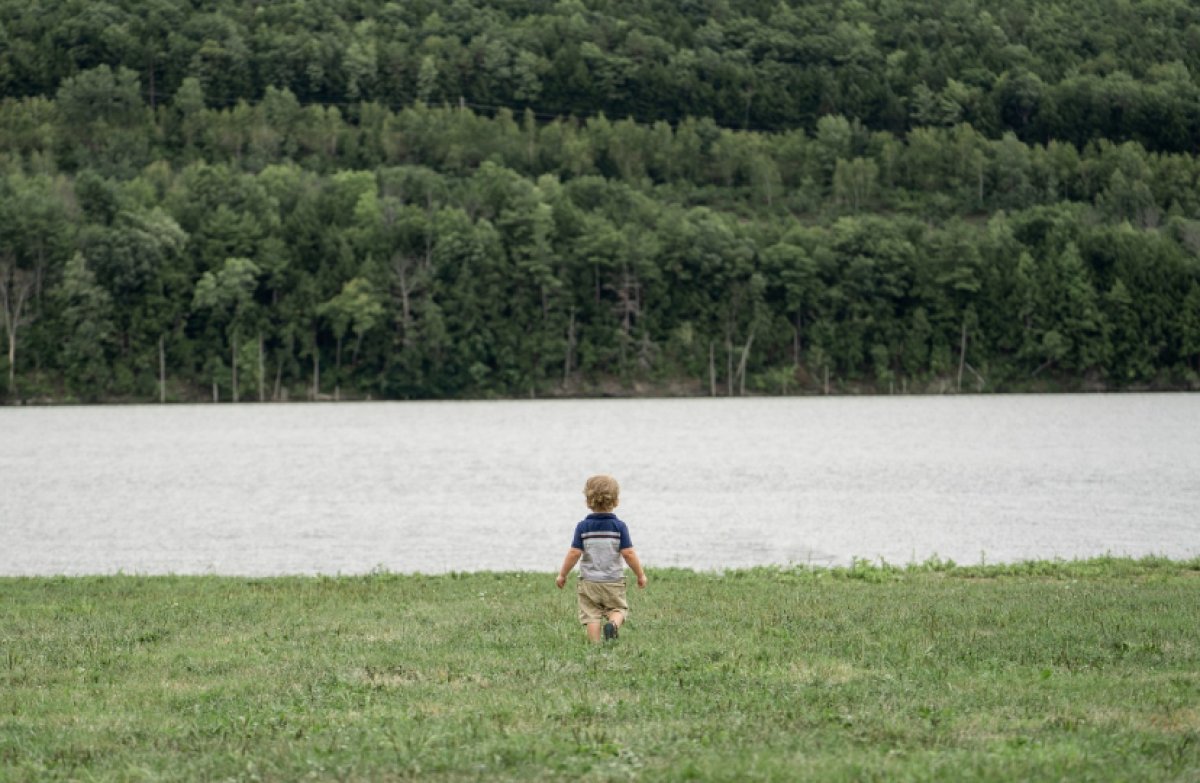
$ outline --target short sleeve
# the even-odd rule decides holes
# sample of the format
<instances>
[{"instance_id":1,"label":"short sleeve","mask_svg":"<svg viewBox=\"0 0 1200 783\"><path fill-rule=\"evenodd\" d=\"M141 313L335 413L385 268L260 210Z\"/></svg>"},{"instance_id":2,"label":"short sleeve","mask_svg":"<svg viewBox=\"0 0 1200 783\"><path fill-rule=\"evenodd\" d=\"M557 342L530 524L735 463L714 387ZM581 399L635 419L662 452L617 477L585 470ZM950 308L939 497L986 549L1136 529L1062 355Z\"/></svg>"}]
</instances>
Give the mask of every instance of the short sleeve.
<instances>
[{"instance_id":1,"label":"short sleeve","mask_svg":"<svg viewBox=\"0 0 1200 783\"><path fill-rule=\"evenodd\" d=\"M627 525L623 521L619 523L620 539L619 550L623 550L631 548L633 547Z\"/></svg>"},{"instance_id":2,"label":"short sleeve","mask_svg":"<svg viewBox=\"0 0 1200 783\"><path fill-rule=\"evenodd\" d=\"M583 523L581 522L576 525L572 540L571 548L580 550L584 550L582 539L582 533Z\"/></svg>"}]
</instances>

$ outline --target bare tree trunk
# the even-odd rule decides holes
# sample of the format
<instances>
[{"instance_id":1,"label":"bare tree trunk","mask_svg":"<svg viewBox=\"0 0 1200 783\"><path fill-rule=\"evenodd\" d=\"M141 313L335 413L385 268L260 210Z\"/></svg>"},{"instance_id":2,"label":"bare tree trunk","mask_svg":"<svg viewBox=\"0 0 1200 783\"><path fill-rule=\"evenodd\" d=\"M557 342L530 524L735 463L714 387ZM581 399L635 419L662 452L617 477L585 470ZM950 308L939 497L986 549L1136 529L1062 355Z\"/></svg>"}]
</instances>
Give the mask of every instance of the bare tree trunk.
<instances>
[{"instance_id":1,"label":"bare tree trunk","mask_svg":"<svg viewBox=\"0 0 1200 783\"><path fill-rule=\"evenodd\" d=\"M34 274L35 278L34 285L34 296L38 312L42 311L43 284L45 276L46 267L45 248L43 238L39 236L36 243L37 250Z\"/></svg>"},{"instance_id":2,"label":"bare tree trunk","mask_svg":"<svg viewBox=\"0 0 1200 783\"><path fill-rule=\"evenodd\" d=\"M715 353L715 346L714 341L710 340L709 347L709 375L710 397L717 397L716 386Z\"/></svg>"},{"instance_id":3,"label":"bare tree trunk","mask_svg":"<svg viewBox=\"0 0 1200 783\"><path fill-rule=\"evenodd\" d=\"M281 391L282 369L283 359L281 354L277 360L277 368L274 385L272 400L278 402L281 398ZM289 332L287 336L285 351L287 356L291 356L294 346L294 336Z\"/></svg>"},{"instance_id":4,"label":"bare tree trunk","mask_svg":"<svg viewBox=\"0 0 1200 783\"><path fill-rule=\"evenodd\" d=\"M232 400L235 404L239 402L239 389L237 365L238 343L236 333L231 338L231 357L232 379Z\"/></svg>"},{"instance_id":5,"label":"bare tree trunk","mask_svg":"<svg viewBox=\"0 0 1200 783\"><path fill-rule=\"evenodd\" d=\"M160 334L158 340L159 376L159 400L160 404L165 403L165 353L164 336Z\"/></svg>"},{"instance_id":6,"label":"bare tree trunk","mask_svg":"<svg viewBox=\"0 0 1200 783\"><path fill-rule=\"evenodd\" d=\"M342 363L341 361L343 337L339 336L336 343L335 364L335 388L334 401L340 401L340 392L341 370Z\"/></svg>"},{"instance_id":7,"label":"bare tree trunk","mask_svg":"<svg viewBox=\"0 0 1200 783\"><path fill-rule=\"evenodd\" d=\"M823 367L824 375L824 393L827 397L830 393L829 388L829 369L827 364Z\"/></svg>"},{"instance_id":8,"label":"bare tree trunk","mask_svg":"<svg viewBox=\"0 0 1200 783\"><path fill-rule=\"evenodd\" d=\"M8 371L8 394L15 396L16 392L15 375L16 335L15 327L8 327L8 360L9 364Z\"/></svg>"},{"instance_id":9,"label":"bare tree trunk","mask_svg":"<svg viewBox=\"0 0 1200 783\"><path fill-rule=\"evenodd\" d=\"M986 378L983 376L968 363L966 363L966 369L968 370L976 377L978 385L976 390L982 392L986 384Z\"/></svg>"},{"instance_id":10,"label":"bare tree trunk","mask_svg":"<svg viewBox=\"0 0 1200 783\"><path fill-rule=\"evenodd\" d=\"M320 384L320 362L319 349L316 332L314 329L313 340L313 378L311 395L311 399L314 401L318 399Z\"/></svg>"},{"instance_id":11,"label":"bare tree trunk","mask_svg":"<svg viewBox=\"0 0 1200 783\"><path fill-rule=\"evenodd\" d=\"M725 346L727 357L727 374L726 378L727 392L727 396L733 397L734 380L733 361L733 346L731 336L727 333Z\"/></svg>"},{"instance_id":12,"label":"bare tree trunk","mask_svg":"<svg viewBox=\"0 0 1200 783\"><path fill-rule=\"evenodd\" d=\"M573 352L575 345L575 308L572 306L570 310L570 316L568 325L566 347L564 362L563 383L564 389L568 383L573 361Z\"/></svg>"},{"instance_id":13,"label":"bare tree trunk","mask_svg":"<svg viewBox=\"0 0 1200 783\"><path fill-rule=\"evenodd\" d=\"M411 296L413 292L410 284L408 275L412 261L409 257L397 254L393 259L393 270L397 277L400 289L402 324L403 329L402 344L406 347L411 346L412 334Z\"/></svg>"},{"instance_id":14,"label":"bare tree trunk","mask_svg":"<svg viewBox=\"0 0 1200 783\"><path fill-rule=\"evenodd\" d=\"M801 342L801 314L797 312L793 326L793 367L799 367L800 363L800 355L802 347Z\"/></svg>"},{"instance_id":15,"label":"bare tree trunk","mask_svg":"<svg viewBox=\"0 0 1200 783\"><path fill-rule=\"evenodd\" d=\"M957 391L961 392L963 375L965 362L965 352L967 345L967 338L968 338L966 317L964 313L962 325L960 345L960 358L957 375Z\"/></svg>"},{"instance_id":16,"label":"bare tree trunk","mask_svg":"<svg viewBox=\"0 0 1200 783\"><path fill-rule=\"evenodd\" d=\"M755 337L754 331L751 331L750 335L742 350L737 373L739 386L739 396L745 396L746 367L749 353Z\"/></svg>"},{"instance_id":17,"label":"bare tree trunk","mask_svg":"<svg viewBox=\"0 0 1200 783\"><path fill-rule=\"evenodd\" d=\"M8 377L8 393L15 396L17 392L15 380L15 362L19 328L22 323L23 312L36 283L35 279L30 273L17 268L15 260L9 259L0 268L0 313L3 317L3 325L6 330L9 368Z\"/></svg>"},{"instance_id":18,"label":"bare tree trunk","mask_svg":"<svg viewBox=\"0 0 1200 783\"><path fill-rule=\"evenodd\" d=\"M258 334L258 384L259 402L265 402L265 368L264 343L261 329Z\"/></svg>"},{"instance_id":19,"label":"bare tree trunk","mask_svg":"<svg viewBox=\"0 0 1200 783\"><path fill-rule=\"evenodd\" d=\"M398 264L398 273L400 285L402 309L402 317L405 330L405 339L407 339L411 317L409 290L407 279L407 258Z\"/></svg>"}]
</instances>

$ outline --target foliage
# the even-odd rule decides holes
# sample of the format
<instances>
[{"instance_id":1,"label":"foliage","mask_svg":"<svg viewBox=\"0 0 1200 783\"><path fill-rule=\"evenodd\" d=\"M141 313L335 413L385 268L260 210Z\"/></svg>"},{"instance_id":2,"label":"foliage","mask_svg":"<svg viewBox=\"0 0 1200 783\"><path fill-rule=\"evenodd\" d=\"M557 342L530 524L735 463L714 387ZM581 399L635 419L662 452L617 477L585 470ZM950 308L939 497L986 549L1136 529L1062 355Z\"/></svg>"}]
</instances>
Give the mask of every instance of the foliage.
<instances>
[{"instance_id":1,"label":"foliage","mask_svg":"<svg viewBox=\"0 0 1200 783\"><path fill-rule=\"evenodd\" d=\"M1035 0L906 2L848 5L834 1L667 2L457 3L320 2L278 3L263 7L219 0L198 11L162 0L114 0L102 3L1 2L0 93L13 96L58 95L82 121L77 130L101 146L125 143L96 133L138 122L128 100L135 73L151 110L182 89L202 92L210 106L228 108L286 89L304 104L368 101L391 106L463 101L481 107L528 106L546 115L595 113L676 123L687 117L711 117L721 126L769 130L814 129L824 114L858 117L867 127L901 133L919 127L949 127L967 121L993 138L1012 130L1022 141L1137 141L1158 151L1191 152L1200 127L1199 10L1179 0L1134 4L1105 0Z\"/></svg>"},{"instance_id":2,"label":"foliage","mask_svg":"<svg viewBox=\"0 0 1200 783\"><path fill-rule=\"evenodd\" d=\"M237 399L239 356L250 350L261 397L320 396L428 397L590 393L652 388L694 393L1188 387L1200 377L1195 291L1200 284L1200 92L1195 83L1200 15L1172 1L1143 12L1121 4L1025 2L856 5L769 3L502 3L215 4L204 14L169 3L18 4L0 0L0 299L10 402L56 382L77 399L152 398L166 379L193 399L206 389ZM230 258L254 265L243 286L220 284Z\"/></svg>"}]
</instances>

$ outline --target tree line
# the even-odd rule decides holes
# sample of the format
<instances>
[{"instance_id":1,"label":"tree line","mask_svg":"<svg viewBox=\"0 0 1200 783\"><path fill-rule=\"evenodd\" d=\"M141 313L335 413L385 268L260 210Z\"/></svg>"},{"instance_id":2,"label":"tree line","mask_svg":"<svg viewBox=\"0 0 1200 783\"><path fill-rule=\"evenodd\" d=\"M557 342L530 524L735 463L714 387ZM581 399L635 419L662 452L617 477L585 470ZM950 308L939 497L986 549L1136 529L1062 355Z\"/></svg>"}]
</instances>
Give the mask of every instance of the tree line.
<instances>
[{"instance_id":1,"label":"tree line","mask_svg":"<svg viewBox=\"0 0 1200 783\"><path fill-rule=\"evenodd\" d=\"M336 0L255 3L160 0L0 0L0 96L53 96L65 80L102 65L134 71L151 108L176 93L187 77L198 79L212 107L265 97L268 88L287 89L303 104L370 101L392 107L450 102L532 108L552 116L594 114L678 123L687 117L710 117L723 127L776 131L814 128L820 117L832 114L858 118L868 127L902 135L914 128L969 123L992 139L1012 130L1024 142L1136 141L1154 151L1193 152L1200 133L1200 8L1186 0L897 0L852 4L836 0L561 0L557 2L452 0Z\"/></svg>"},{"instance_id":2,"label":"tree line","mask_svg":"<svg viewBox=\"0 0 1200 783\"><path fill-rule=\"evenodd\" d=\"M1200 10L1183 0L1035 0L843 3L836 0L634 0L341 2L183 3L172 0L0 0L0 361L5 399L248 399L534 395L652 390L725 395L860 390L1194 387L1200 382L1200 156Z\"/></svg>"},{"instance_id":3,"label":"tree line","mask_svg":"<svg viewBox=\"0 0 1200 783\"><path fill-rule=\"evenodd\" d=\"M7 395L16 398L265 399L366 396L392 398L581 393L632 385L720 395L837 390L1020 389L1038 385L1173 386L1197 382L1200 359L1200 160L1188 154L1149 151L1137 143L1029 144L1010 132L994 140L967 124L916 128L902 138L838 115L822 116L814 129L772 133L723 129L707 118L676 123L485 113L459 106L304 105L287 89L269 89L261 101L210 108L199 80L186 78L169 101L150 107L133 72L101 66L65 80L54 97L7 99L0 105L0 311L3 320Z\"/></svg>"}]
</instances>

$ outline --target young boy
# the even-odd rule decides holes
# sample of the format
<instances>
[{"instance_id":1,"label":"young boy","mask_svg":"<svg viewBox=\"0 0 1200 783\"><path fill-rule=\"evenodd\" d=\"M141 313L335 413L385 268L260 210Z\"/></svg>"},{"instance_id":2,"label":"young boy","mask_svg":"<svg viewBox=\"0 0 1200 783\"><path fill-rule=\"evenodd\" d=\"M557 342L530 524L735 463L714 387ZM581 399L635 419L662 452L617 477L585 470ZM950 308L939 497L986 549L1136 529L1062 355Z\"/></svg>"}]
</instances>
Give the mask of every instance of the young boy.
<instances>
[{"instance_id":1,"label":"young boy","mask_svg":"<svg viewBox=\"0 0 1200 783\"><path fill-rule=\"evenodd\" d=\"M632 545L626 524L613 513L619 502L619 485L611 475L596 475L587 480L584 491L590 514L576 526L571 547L565 557L556 580L557 588L563 588L568 574L582 557L578 587L579 620L586 628L589 641L600 642L602 629L604 640L617 638L619 629L628 615L622 558L636 574L638 588L645 588L647 579L639 559Z\"/></svg>"}]
</instances>

